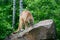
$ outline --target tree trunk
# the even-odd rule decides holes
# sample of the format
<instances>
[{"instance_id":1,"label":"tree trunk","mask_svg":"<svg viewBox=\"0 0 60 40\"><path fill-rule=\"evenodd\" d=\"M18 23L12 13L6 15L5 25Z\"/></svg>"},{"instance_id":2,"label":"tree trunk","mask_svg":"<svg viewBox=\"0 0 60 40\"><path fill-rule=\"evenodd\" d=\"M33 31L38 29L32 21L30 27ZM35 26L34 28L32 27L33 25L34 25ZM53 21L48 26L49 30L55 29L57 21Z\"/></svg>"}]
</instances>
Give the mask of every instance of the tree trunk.
<instances>
[{"instance_id":1,"label":"tree trunk","mask_svg":"<svg viewBox=\"0 0 60 40\"><path fill-rule=\"evenodd\" d=\"M23 0L20 0L19 5L20 9L19 12L21 13L23 10L23 2L22 4Z\"/></svg>"},{"instance_id":2,"label":"tree trunk","mask_svg":"<svg viewBox=\"0 0 60 40\"><path fill-rule=\"evenodd\" d=\"M17 34L12 34L5 39L6 40L57 40L55 39L56 37L56 32L55 34L56 30L55 32L55 26L53 20L43 20L45 21L41 21L33 26L34 27L30 27L22 32L16 33Z\"/></svg>"},{"instance_id":3,"label":"tree trunk","mask_svg":"<svg viewBox=\"0 0 60 40\"><path fill-rule=\"evenodd\" d=\"M12 27L16 26L15 25L15 4L16 0L13 0L13 16L12 23Z\"/></svg>"}]
</instances>

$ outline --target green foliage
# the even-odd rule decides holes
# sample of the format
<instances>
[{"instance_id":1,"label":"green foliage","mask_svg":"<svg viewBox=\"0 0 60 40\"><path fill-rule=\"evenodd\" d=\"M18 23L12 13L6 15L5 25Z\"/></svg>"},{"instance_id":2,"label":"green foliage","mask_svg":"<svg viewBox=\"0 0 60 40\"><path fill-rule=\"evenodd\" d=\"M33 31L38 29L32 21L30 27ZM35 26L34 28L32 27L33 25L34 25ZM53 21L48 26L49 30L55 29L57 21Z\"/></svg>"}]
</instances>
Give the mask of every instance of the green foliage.
<instances>
[{"instance_id":1,"label":"green foliage","mask_svg":"<svg viewBox=\"0 0 60 40\"><path fill-rule=\"evenodd\" d=\"M12 26L11 28L12 20L11 22L12 18L12 10L11 6L12 6L9 2L5 3L3 3L7 1L8 0L4 1L6 0L0 0L1 5L0 8L0 40L3 40L6 36L7 38L7 34L8 36L12 31Z\"/></svg>"},{"instance_id":2,"label":"green foliage","mask_svg":"<svg viewBox=\"0 0 60 40\"><path fill-rule=\"evenodd\" d=\"M30 10L34 18L34 23L37 23L42 20L49 19L53 19L55 21L57 32L57 37L59 40L60 36L60 0L23 0L23 5L24 9ZM2 40L8 35L12 32L12 26L11 28L12 22L12 0L0 0L0 6L1 4L0 9L0 39ZM17 25L13 28L17 28L19 19L19 0L16 0L16 24L14 25Z\"/></svg>"}]
</instances>

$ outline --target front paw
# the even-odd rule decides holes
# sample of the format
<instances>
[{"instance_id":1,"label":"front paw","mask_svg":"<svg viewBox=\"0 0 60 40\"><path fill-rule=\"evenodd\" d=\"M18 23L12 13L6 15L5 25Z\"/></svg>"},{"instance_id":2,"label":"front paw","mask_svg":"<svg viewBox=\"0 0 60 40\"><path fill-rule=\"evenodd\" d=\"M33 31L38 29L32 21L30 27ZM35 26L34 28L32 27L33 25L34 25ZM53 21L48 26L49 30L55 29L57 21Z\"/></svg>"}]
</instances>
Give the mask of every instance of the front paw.
<instances>
[{"instance_id":1,"label":"front paw","mask_svg":"<svg viewBox=\"0 0 60 40\"><path fill-rule=\"evenodd\" d=\"M24 30L25 29L21 29L20 32L23 32Z\"/></svg>"}]
</instances>

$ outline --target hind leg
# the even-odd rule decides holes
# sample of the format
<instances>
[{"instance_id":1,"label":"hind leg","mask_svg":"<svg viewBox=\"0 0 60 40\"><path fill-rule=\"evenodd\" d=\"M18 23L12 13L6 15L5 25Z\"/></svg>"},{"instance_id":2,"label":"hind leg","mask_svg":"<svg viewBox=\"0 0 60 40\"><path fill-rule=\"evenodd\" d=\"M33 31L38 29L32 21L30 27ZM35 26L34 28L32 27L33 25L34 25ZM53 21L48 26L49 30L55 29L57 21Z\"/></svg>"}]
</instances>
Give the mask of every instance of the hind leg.
<instances>
[{"instance_id":1,"label":"hind leg","mask_svg":"<svg viewBox=\"0 0 60 40\"><path fill-rule=\"evenodd\" d=\"M30 19L29 22L30 20L29 25L31 27L33 27L34 23L34 20Z\"/></svg>"},{"instance_id":2,"label":"hind leg","mask_svg":"<svg viewBox=\"0 0 60 40\"><path fill-rule=\"evenodd\" d=\"M28 22L23 23L25 24L25 29L29 28L28 27Z\"/></svg>"}]
</instances>

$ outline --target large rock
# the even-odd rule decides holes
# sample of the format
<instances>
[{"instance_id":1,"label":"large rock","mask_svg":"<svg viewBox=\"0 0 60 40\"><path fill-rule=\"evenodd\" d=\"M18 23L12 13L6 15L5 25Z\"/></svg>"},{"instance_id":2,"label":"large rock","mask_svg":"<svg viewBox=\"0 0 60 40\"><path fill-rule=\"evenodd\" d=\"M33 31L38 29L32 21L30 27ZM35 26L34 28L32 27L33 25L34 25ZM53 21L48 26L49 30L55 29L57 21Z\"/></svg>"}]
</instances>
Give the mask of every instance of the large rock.
<instances>
[{"instance_id":1,"label":"large rock","mask_svg":"<svg viewBox=\"0 0 60 40\"><path fill-rule=\"evenodd\" d=\"M50 20L45 20L41 21L33 26L34 27L30 27L22 32L21 32L14 34L9 35L11 36L6 37L6 39L4 40L56 40L56 33L55 28L56 30L53 20L49 19Z\"/></svg>"}]
</instances>

